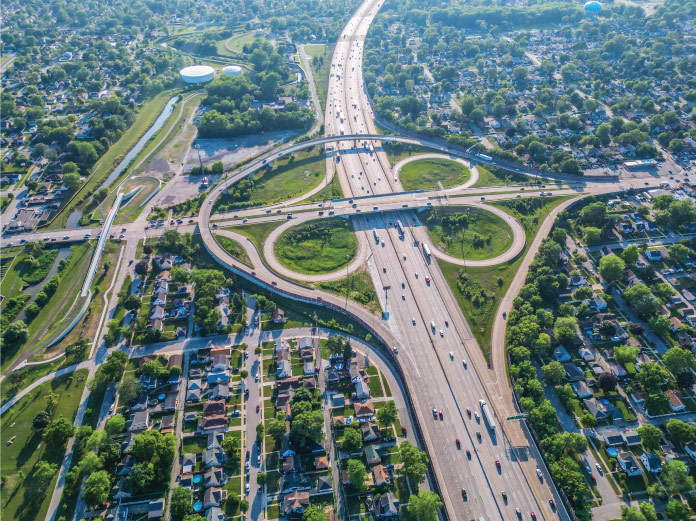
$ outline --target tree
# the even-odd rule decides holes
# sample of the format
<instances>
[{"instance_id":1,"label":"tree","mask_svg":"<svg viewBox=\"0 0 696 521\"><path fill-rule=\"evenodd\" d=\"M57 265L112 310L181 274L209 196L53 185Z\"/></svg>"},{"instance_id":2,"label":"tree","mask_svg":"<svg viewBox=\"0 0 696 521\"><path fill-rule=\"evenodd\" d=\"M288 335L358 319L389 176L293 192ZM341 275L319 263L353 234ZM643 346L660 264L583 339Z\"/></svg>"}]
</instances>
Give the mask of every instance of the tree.
<instances>
[{"instance_id":1,"label":"tree","mask_svg":"<svg viewBox=\"0 0 696 521\"><path fill-rule=\"evenodd\" d=\"M107 501L109 493L111 489L111 483L109 473L103 469L88 476L84 483L82 496L88 506L92 506L93 507Z\"/></svg>"},{"instance_id":2,"label":"tree","mask_svg":"<svg viewBox=\"0 0 696 521\"><path fill-rule=\"evenodd\" d=\"M609 372L604 372L599 376L598 381L599 387L606 393L612 392L617 388L618 381L617 377L613 373Z\"/></svg>"},{"instance_id":3,"label":"tree","mask_svg":"<svg viewBox=\"0 0 696 521\"><path fill-rule=\"evenodd\" d=\"M670 260L679 264L683 264L688 256L691 254L691 250L682 244L672 244L668 249L668 256Z\"/></svg>"},{"instance_id":4,"label":"tree","mask_svg":"<svg viewBox=\"0 0 696 521\"><path fill-rule=\"evenodd\" d=\"M362 435L360 431L355 428L349 427L344 430L343 440L340 447L350 454L359 450L362 446Z\"/></svg>"},{"instance_id":5,"label":"tree","mask_svg":"<svg viewBox=\"0 0 696 521\"><path fill-rule=\"evenodd\" d=\"M641 502L639 505L640 510L644 517L646 521L657 521L657 516L654 505L647 502Z\"/></svg>"},{"instance_id":6,"label":"tree","mask_svg":"<svg viewBox=\"0 0 696 521\"><path fill-rule=\"evenodd\" d=\"M690 350L684 349L680 347L673 347L666 352L663 357L663 363L668 370L674 374L684 371L688 371L694 369L696 365L696 360Z\"/></svg>"},{"instance_id":7,"label":"tree","mask_svg":"<svg viewBox=\"0 0 696 521\"><path fill-rule=\"evenodd\" d=\"M321 440L323 424L323 413L319 410L302 413L293 418L290 433L290 437L301 446L305 446L308 442L313 441L318 442Z\"/></svg>"},{"instance_id":8,"label":"tree","mask_svg":"<svg viewBox=\"0 0 696 521\"><path fill-rule=\"evenodd\" d=\"M650 424L644 424L636 430L641 438L643 447L646 451L657 450L661 445L662 432L660 428Z\"/></svg>"},{"instance_id":9,"label":"tree","mask_svg":"<svg viewBox=\"0 0 696 521\"><path fill-rule=\"evenodd\" d=\"M81 185L81 179L79 174L72 172L70 172L63 175L63 183L66 185L70 192L76 191Z\"/></svg>"},{"instance_id":10,"label":"tree","mask_svg":"<svg viewBox=\"0 0 696 521\"><path fill-rule=\"evenodd\" d=\"M249 502L246 498L241 500L239 505L240 511L246 513L249 507Z\"/></svg>"},{"instance_id":11,"label":"tree","mask_svg":"<svg viewBox=\"0 0 696 521\"><path fill-rule=\"evenodd\" d=\"M18 321L12 323L5 328L3 335L3 339L6 344L15 345L19 345L25 342L28 336L28 329L26 323L22 321Z\"/></svg>"},{"instance_id":12,"label":"tree","mask_svg":"<svg viewBox=\"0 0 696 521\"><path fill-rule=\"evenodd\" d=\"M265 431L265 427L263 423L258 423L256 427L256 440L260 443L263 439Z\"/></svg>"},{"instance_id":13,"label":"tree","mask_svg":"<svg viewBox=\"0 0 696 521\"><path fill-rule=\"evenodd\" d=\"M669 410L668 408L669 404L669 400L665 393L660 390L655 390L649 392L645 398L645 407L650 415L655 415L664 413Z\"/></svg>"},{"instance_id":14,"label":"tree","mask_svg":"<svg viewBox=\"0 0 696 521\"><path fill-rule=\"evenodd\" d=\"M621 510L622 511L621 518L622 521L646 521L644 516L640 510L634 507L629 507L625 505L622 505Z\"/></svg>"},{"instance_id":15,"label":"tree","mask_svg":"<svg viewBox=\"0 0 696 521\"><path fill-rule=\"evenodd\" d=\"M613 322L608 320L604 320L598 325L598 330L602 337L607 338L611 337L615 331L615 326Z\"/></svg>"},{"instance_id":16,"label":"tree","mask_svg":"<svg viewBox=\"0 0 696 521\"><path fill-rule=\"evenodd\" d=\"M377 412L377 418L380 423L387 426L394 423L398 417L397 410L394 401L389 401L379 408Z\"/></svg>"},{"instance_id":17,"label":"tree","mask_svg":"<svg viewBox=\"0 0 696 521\"><path fill-rule=\"evenodd\" d=\"M266 484L268 479L268 475L265 473L262 472L257 474L257 483L262 486Z\"/></svg>"},{"instance_id":18,"label":"tree","mask_svg":"<svg viewBox=\"0 0 696 521\"><path fill-rule=\"evenodd\" d=\"M443 504L439 496L433 492L425 490L421 490L417 494L413 495L409 498L409 502L408 511L419 521L436 521L438 518L438 511L442 508Z\"/></svg>"},{"instance_id":19,"label":"tree","mask_svg":"<svg viewBox=\"0 0 696 521\"><path fill-rule=\"evenodd\" d=\"M542 372L543 378L546 383L550 385L560 385L564 381L565 377L565 372L563 367L561 363L554 360L550 362L546 365L542 367Z\"/></svg>"},{"instance_id":20,"label":"tree","mask_svg":"<svg viewBox=\"0 0 696 521\"><path fill-rule=\"evenodd\" d=\"M122 376L129 356L124 352L119 350L114 350L107 357L107 359L101 366L99 370L103 375L107 381L118 381Z\"/></svg>"},{"instance_id":21,"label":"tree","mask_svg":"<svg viewBox=\"0 0 696 521\"><path fill-rule=\"evenodd\" d=\"M65 446L68 440L74 433L74 425L65 418L61 416L61 417L53 420L49 425L44 432L43 437L44 440L49 447L61 448Z\"/></svg>"},{"instance_id":22,"label":"tree","mask_svg":"<svg viewBox=\"0 0 696 521\"><path fill-rule=\"evenodd\" d=\"M182 521L207 521L207 519L201 515L197 514L193 513L195 514L190 514L185 516Z\"/></svg>"},{"instance_id":23,"label":"tree","mask_svg":"<svg viewBox=\"0 0 696 521\"><path fill-rule=\"evenodd\" d=\"M403 470L407 477L413 482L417 484L422 482L425 478L427 470L428 458L426 453L420 450L414 445L407 441L404 441L399 447L399 452L403 466Z\"/></svg>"},{"instance_id":24,"label":"tree","mask_svg":"<svg viewBox=\"0 0 696 521\"><path fill-rule=\"evenodd\" d=\"M321 508L317 506L309 506L304 512L302 517L302 521L327 521L327 516Z\"/></svg>"},{"instance_id":25,"label":"tree","mask_svg":"<svg viewBox=\"0 0 696 521\"><path fill-rule=\"evenodd\" d=\"M155 471L153 463L149 462L139 462L134 465L131 471L128 475L128 480L132 488L137 492L146 490L151 485L155 478Z\"/></svg>"},{"instance_id":26,"label":"tree","mask_svg":"<svg viewBox=\"0 0 696 521\"><path fill-rule=\"evenodd\" d=\"M661 479L667 491L671 494L676 494L687 491L692 489L694 484L694 478L688 475L685 463L679 460L672 460L664 464Z\"/></svg>"},{"instance_id":27,"label":"tree","mask_svg":"<svg viewBox=\"0 0 696 521\"><path fill-rule=\"evenodd\" d=\"M366 486L367 472L364 464L359 460L350 459L348 462L347 469L348 477L352 485L360 492L366 490Z\"/></svg>"},{"instance_id":28,"label":"tree","mask_svg":"<svg viewBox=\"0 0 696 521\"><path fill-rule=\"evenodd\" d=\"M693 427L683 421L676 419L671 419L666 423L666 428L672 441L677 444L682 446L696 439L696 433Z\"/></svg>"},{"instance_id":29,"label":"tree","mask_svg":"<svg viewBox=\"0 0 696 521\"><path fill-rule=\"evenodd\" d=\"M38 487L40 491L45 491L48 485L55 474L58 468L57 464L52 464L44 460L39 460L33 468L32 480Z\"/></svg>"},{"instance_id":30,"label":"tree","mask_svg":"<svg viewBox=\"0 0 696 521\"><path fill-rule=\"evenodd\" d=\"M189 488L177 487L172 492L170 511L173 521L181 521L186 516L194 513L192 505L192 492Z\"/></svg>"},{"instance_id":31,"label":"tree","mask_svg":"<svg viewBox=\"0 0 696 521\"><path fill-rule=\"evenodd\" d=\"M108 419L105 425L105 429L108 434L111 435L117 434L123 432L125 428L126 421L123 415L117 414Z\"/></svg>"},{"instance_id":32,"label":"tree","mask_svg":"<svg viewBox=\"0 0 696 521\"><path fill-rule=\"evenodd\" d=\"M624 291L623 295L633 309L640 315L645 316L650 315L656 311L661 304L651 291L645 284L640 283L632 286Z\"/></svg>"},{"instance_id":33,"label":"tree","mask_svg":"<svg viewBox=\"0 0 696 521\"><path fill-rule=\"evenodd\" d=\"M669 376L668 372L663 366L653 362L649 362L647 363L641 364L641 370L638 375L638 380L642 388L647 391L661 387L668 378Z\"/></svg>"},{"instance_id":34,"label":"tree","mask_svg":"<svg viewBox=\"0 0 696 521\"><path fill-rule=\"evenodd\" d=\"M689 511L682 501L678 499L670 499L667 503L665 509L665 513L667 517L670 521L689 521L691 518ZM677 141L683 145L682 140L672 140ZM671 149L671 142L670 147Z\"/></svg>"},{"instance_id":35,"label":"tree","mask_svg":"<svg viewBox=\"0 0 696 521\"><path fill-rule=\"evenodd\" d=\"M664 336L666 335L670 328L671 323L669 318L663 315L659 315L652 318L649 322L650 327L657 335Z\"/></svg>"},{"instance_id":36,"label":"tree","mask_svg":"<svg viewBox=\"0 0 696 521\"><path fill-rule=\"evenodd\" d=\"M568 346L572 345L575 340L576 335L577 321L574 317L558 317L554 326L554 331L556 338L561 345Z\"/></svg>"},{"instance_id":37,"label":"tree","mask_svg":"<svg viewBox=\"0 0 696 521\"><path fill-rule=\"evenodd\" d=\"M601 258L599 265L599 272L602 278L609 283L612 284L616 282L621 278L625 264L621 258L615 255L608 255Z\"/></svg>"},{"instance_id":38,"label":"tree","mask_svg":"<svg viewBox=\"0 0 696 521\"><path fill-rule=\"evenodd\" d=\"M158 431L150 431L141 432L133 438L133 447L132 451L138 461L142 462L153 461L157 463L158 469L169 468L174 459L176 446L176 438L171 434L162 434Z\"/></svg>"},{"instance_id":39,"label":"tree","mask_svg":"<svg viewBox=\"0 0 696 521\"><path fill-rule=\"evenodd\" d=\"M286 424L284 420L280 419L274 419L267 422L266 427L266 432L273 438L276 443L280 443L285 435L286 431Z\"/></svg>"},{"instance_id":40,"label":"tree","mask_svg":"<svg viewBox=\"0 0 696 521\"><path fill-rule=\"evenodd\" d=\"M676 382L679 387L683 389L687 389L692 387L696 382L696 378L692 371L681 371L676 374Z\"/></svg>"},{"instance_id":41,"label":"tree","mask_svg":"<svg viewBox=\"0 0 696 521\"><path fill-rule=\"evenodd\" d=\"M50 424L51 418L50 414L46 411L41 411L33 418L32 425L35 430L39 430L45 428Z\"/></svg>"},{"instance_id":42,"label":"tree","mask_svg":"<svg viewBox=\"0 0 696 521\"><path fill-rule=\"evenodd\" d=\"M118 386L118 390L122 403L129 404L136 400L139 395L140 395L142 388L139 380L135 378L132 374L127 374Z\"/></svg>"},{"instance_id":43,"label":"tree","mask_svg":"<svg viewBox=\"0 0 696 521\"><path fill-rule=\"evenodd\" d=\"M636 358L640 351L640 349L636 347L628 345L622 345L614 348L614 358L617 362L621 364L634 363Z\"/></svg>"},{"instance_id":44,"label":"tree","mask_svg":"<svg viewBox=\"0 0 696 521\"><path fill-rule=\"evenodd\" d=\"M130 311L140 310L141 305L141 299L136 295L129 295L124 302L124 308Z\"/></svg>"}]
</instances>

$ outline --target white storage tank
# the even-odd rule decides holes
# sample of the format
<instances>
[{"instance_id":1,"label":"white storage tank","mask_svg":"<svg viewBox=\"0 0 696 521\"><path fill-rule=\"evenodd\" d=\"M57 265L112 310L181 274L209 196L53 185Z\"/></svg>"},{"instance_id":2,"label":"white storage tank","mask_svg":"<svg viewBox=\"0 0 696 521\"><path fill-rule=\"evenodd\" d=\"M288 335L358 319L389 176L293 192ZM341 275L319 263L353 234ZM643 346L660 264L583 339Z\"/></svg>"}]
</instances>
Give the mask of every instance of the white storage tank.
<instances>
[{"instance_id":1,"label":"white storage tank","mask_svg":"<svg viewBox=\"0 0 696 521\"><path fill-rule=\"evenodd\" d=\"M213 80L216 71L211 67L202 65L196 65L180 69L180 77L184 83L195 84L206 83Z\"/></svg>"},{"instance_id":2,"label":"white storage tank","mask_svg":"<svg viewBox=\"0 0 696 521\"><path fill-rule=\"evenodd\" d=\"M228 65L230 66L225 66L221 71L223 75L228 76L238 77L242 76L242 69L240 66L234 65Z\"/></svg>"}]
</instances>

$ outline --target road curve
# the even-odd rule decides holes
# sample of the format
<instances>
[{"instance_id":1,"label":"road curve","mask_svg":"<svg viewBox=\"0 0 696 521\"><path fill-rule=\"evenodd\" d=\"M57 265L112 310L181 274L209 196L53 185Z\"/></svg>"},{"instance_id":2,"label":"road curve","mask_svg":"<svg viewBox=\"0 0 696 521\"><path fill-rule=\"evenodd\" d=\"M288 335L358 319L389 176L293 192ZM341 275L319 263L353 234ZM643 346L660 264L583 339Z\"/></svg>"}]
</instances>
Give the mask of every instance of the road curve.
<instances>
[{"instance_id":1,"label":"road curve","mask_svg":"<svg viewBox=\"0 0 696 521\"><path fill-rule=\"evenodd\" d=\"M472 169L471 163L459 157L455 157L440 153L426 153L411 156L403 159L395 164L392 168L394 178L400 178L400 172L403 167L408 164L415 161L427 159L445 159L458 162L466 166L470 171L470 178L463 184L444 189L445 192L462 190L471 187L478 181L479 175L478 169L474 166Z\"/></svg>"},{"instance_id":2,"label":"road curve","mask_svg":"<svg viewBox=\"0 0 696 521\"><path fill-rule=\"evenodd\" d=\"M493 266L516 259L524 250L526 243L526 237L525 232L519 221L504 211L496 207L488 205L479 205L479 207L496 215L505 221L510 228L513 236L513 241L510 247L503 253L495 257L489 259L475 260L463 259L455 257L434 246L427 232L426 226L414 227L414 234L420 242L429 244L432 255L444 261L461 266L472 267L478 267Z\"/></svg>"}]
</instances>

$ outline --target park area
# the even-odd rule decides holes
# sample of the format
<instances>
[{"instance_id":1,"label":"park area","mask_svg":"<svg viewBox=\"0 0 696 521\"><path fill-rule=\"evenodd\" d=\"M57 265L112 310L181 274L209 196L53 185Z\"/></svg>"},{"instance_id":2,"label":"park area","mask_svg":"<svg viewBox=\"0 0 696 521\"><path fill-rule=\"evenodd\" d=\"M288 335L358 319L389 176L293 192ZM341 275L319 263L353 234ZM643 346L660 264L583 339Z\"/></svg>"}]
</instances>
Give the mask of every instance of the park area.
<instances>
[{"instance_id":1,"label":"park area","mask_svg":"<svg viewBox=\"0 0 696 521\"><path fill-rule=\"evenodd\" d=\"M338 218L323 220L314 220L294 227L282 233L275 244L275 255L283 265L299 273L312 274L326 273L335 271L347 265L356 254L357 244L352 223L344 219Z\"/></svg>"},{"instance_id":2,"label":"park area","mask_svg":"<svg viewBox=\"0 0 696 521\"><path fill-rule=\"evenodd\" d=\"M440 188L449 188L463 184L470 178L470 171L464 164L450 159L440 158L428 158L413 161L404 165L400 171L399 178L405 191L418 190L434 190Z\"/></svg>"},{"instance_id":3,"label":"park area","mask_svg":"<svg viewBox=\"0 0 696 521\"><path fill-rule=\"evenodd\" d=\"M471 260L480 260L493 258L505 252L512 244L512 231L502 218L490 212L474 207L447 207L426 210L424 219L428 232L433 244L454 257Z\"/></svg>"}]
</instances>

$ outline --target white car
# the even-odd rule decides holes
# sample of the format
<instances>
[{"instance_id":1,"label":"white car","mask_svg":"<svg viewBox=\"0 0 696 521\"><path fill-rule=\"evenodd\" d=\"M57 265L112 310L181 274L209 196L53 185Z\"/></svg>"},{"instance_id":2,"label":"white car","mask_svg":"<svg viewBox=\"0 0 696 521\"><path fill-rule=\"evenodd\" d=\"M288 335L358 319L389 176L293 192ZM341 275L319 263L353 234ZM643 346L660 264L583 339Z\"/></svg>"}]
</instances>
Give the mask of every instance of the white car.
<instances>
[{"instance_id":1,"label":"white car","mask_svg":"<svg viewBox=\"0 0 696 521\"><path fill-rule=\"evenodd\" d=\"M440 329L439 332L440 336L443 337L444 337L444 334L443 330Z\"/></svg>"},{"instance_id":2,"label":"white car","mask_svg":"<svg viewBox=\"0 0 696 521\"><path fill-rule=\"evenodd\" d=\"M63 235L63 240L67 240L71 237L69 235L65 235L64 237Z\"/></svg>"},{"instance_id":3,"label":"white car","mask_svg":"<svg viewBox=\"0 0 696 521\"><path fill-rule=\"evenodd\" d=\"M450 351L449 354L450 359L453 360L453 352Z\"/></svg>"},{"instance_id":4,"label":"white car","mask_svg":"<svg viewBox=\"0 0 696 521\"><path fill-rule=\"evenodd\" d=\"M245 493L248 495L250 492L250 485L247 483L245 487Z\"/></svg>"}]
</instances>

